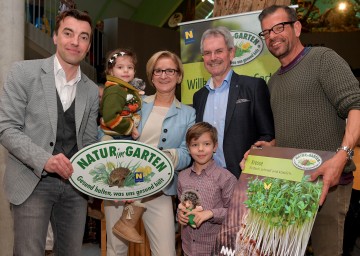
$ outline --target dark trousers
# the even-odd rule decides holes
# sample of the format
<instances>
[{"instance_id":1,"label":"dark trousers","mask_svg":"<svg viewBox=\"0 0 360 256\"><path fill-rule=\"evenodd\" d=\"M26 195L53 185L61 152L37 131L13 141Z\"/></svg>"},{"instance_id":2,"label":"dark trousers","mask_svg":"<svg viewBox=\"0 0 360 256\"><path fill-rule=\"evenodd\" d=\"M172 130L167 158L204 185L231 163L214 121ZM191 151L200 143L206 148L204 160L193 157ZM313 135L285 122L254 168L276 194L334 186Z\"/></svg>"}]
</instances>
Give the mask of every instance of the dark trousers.
<instances>
[{"instance_id":1,"label":"dark trousers","mask_svg":"<svg viewBox=\"0 0 360 256\"><path fill-rule=\"evenodd\" d=\"M343 252L343 256L349 256L351 251L352 251L356 241L360 234L360 190L357 190L353 189L352 191L350 204L348 212L346 216L344 229Z\"/></svg>"}]
</instances>

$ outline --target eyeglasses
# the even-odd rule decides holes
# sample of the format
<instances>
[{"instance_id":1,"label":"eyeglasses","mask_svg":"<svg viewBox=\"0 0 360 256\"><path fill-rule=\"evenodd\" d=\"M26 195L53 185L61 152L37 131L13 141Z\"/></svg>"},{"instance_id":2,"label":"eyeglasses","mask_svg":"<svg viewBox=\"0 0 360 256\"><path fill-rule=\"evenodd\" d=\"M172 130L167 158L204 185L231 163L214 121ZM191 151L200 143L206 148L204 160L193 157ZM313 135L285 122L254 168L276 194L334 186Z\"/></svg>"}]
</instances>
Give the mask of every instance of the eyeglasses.
<instances>
[{"instance_id":1,"label":"eyeglasses","mask_svg":"<svg viewBox=\"0 0 360 256\"><path fill-rule=\"evenodd\" d=\"M297 21L291 21L287 22L282 22L275 25L270 29L264 30L258 34L258 35L264 39L265 39L269 38L271 31L275 33L276 34L278 34L284 31L284 26L288 24L292 24L296 22Z\"/></svg>"},{"instance_id":2,"label":"eyeglasses","mask_svg":"<svg viewBox=\"0 0 360 256\"><path fill-rule=\"evenodd\" d=\"M167 76L174 76L176 72L179 72L179 70L173 69L166 69L164 70L160 69L156 69L153 71L153 75L157 76L161 76L164 72Z\"/></svg>"},{"instance_id":3,"label":"eyeglasses","mask_svg":"<svg viewBox=\"0 0 360 256\"><path fill-rule=\"evenodd\" d=\"M212 52L213 51L204 51L202 55L204 59L205 58L209 58L213 53L216 57L222 55L224 53L225 49L218 49Z\"/></svg>"}]
</instances>

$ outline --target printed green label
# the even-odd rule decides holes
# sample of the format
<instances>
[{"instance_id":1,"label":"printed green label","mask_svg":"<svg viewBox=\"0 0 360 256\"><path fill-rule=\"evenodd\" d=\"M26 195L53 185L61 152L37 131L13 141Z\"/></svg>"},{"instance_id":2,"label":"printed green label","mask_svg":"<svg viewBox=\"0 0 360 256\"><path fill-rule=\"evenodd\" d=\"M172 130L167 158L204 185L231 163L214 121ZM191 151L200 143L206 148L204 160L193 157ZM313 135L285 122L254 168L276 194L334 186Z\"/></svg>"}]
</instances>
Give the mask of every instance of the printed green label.
<instances>
[{"instance_id":1,"label":"printed green label","mask_svg":"<svg viewBox=\"0 0 360 256\"><path fill-rule=\"evenodd\" d=\"M275 178L282 179L299 182L301 181L304 175L304 171L299 169L294 166L292 159L287 159L267 157L261 156L249 155L246 161L245 169L244 169L243 173Z\"/></svg>"}]
</instances>

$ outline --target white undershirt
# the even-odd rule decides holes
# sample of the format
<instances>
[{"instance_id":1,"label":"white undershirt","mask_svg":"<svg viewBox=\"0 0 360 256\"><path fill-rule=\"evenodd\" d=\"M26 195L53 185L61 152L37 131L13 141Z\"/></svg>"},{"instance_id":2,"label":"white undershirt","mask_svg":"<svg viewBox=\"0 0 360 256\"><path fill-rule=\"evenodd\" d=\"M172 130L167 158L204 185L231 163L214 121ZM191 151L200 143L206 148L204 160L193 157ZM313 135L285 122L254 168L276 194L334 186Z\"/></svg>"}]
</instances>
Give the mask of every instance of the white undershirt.
<instances>
[{"instance_id":1,"label":"white undershirt","mask_svg":"<svg viewBox=\"0 0 360 256\"><path fill-rule=\"evenodd\" d=\"M139 141L155 147L157 147L160 139L163 122L170 107L166 107L154 106L144 126L140 137L138 140Z\"/></svg>"},{"instance_id":2,"label":"white undershirt","mask_svg":"<svg viewBox=\"0 0 360 256\"><path fill-rule=\"evenodd\" d=\"M80 67L78 67L77 76L76 74L75 78L69 81L66 81L66 76L64 71L61 65L58 60L57 56L55 54L54 63L54 70L55 82L56 88L60 98L63 108L65 112L71 105L74 99L75 99L77 83L79 82L81 78L81 74Z\"/></svg>"},{"instance_id":3,"label":"white undershirt","mask_svg":"<svg viewBox=\"0 0 360 256\"><path fill-rule=\"evenodd\" d=\"M163 122L165 118L170 107L153 106L153 108L143 128L141 135L138 140L139 141L154 147L158 147L159 142L162 132ZM162 150L171 160L175 168L177 167L179 160L178 154L175 148L165 149Z\"/></svg>"}]
</instances>

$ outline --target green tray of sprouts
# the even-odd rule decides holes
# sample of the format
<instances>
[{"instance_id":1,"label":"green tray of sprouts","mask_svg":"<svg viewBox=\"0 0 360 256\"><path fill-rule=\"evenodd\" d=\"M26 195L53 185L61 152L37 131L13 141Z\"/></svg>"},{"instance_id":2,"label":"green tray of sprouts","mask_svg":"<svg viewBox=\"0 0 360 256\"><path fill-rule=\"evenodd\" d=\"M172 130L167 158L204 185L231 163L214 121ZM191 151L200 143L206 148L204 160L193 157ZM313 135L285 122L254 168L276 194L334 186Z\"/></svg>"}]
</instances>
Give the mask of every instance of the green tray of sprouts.
<instances>
[{"instance_id":1,"label":"green tray of sprouts","mask_svg":"<svg viewBox=\"0 0 360 256\"><path fill-rule=\"evenodd\" d=\"M308 182L309 176L305 175L302 180L298 182L268 177L264 178L260 178L256 176L252 176L248 178L247 200L243 201L248 211L243 215L241 227L237 235L237 244L236 255L275 255L288 256L304 255L309 238L318 208L318 202L321 194L322 184L320 180L316 182Z\"/></svg>"}]
</instances>

